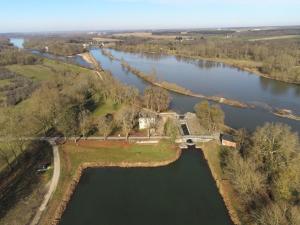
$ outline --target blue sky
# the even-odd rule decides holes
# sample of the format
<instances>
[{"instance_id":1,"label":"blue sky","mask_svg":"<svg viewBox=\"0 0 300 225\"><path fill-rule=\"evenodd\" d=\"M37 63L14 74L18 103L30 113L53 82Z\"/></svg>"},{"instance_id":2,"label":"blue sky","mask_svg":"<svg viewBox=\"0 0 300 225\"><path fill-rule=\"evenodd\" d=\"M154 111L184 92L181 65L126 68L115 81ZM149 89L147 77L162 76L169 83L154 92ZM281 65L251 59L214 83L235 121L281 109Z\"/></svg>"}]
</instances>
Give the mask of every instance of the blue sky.
<instances>
[{"instance_id":1,"label":"blue sky","mask_svg":"<svg viewBox=\"0 0 300 225\"><path fill-rule=\"evenodd\" d=\"M130 29L149 29L172 28L197 28L216 27L239 26L291 25L300 25L300 0L25 0L1 0L0 6L0 32L49 31L80 30Z\"/></svg>"}]
</instances>

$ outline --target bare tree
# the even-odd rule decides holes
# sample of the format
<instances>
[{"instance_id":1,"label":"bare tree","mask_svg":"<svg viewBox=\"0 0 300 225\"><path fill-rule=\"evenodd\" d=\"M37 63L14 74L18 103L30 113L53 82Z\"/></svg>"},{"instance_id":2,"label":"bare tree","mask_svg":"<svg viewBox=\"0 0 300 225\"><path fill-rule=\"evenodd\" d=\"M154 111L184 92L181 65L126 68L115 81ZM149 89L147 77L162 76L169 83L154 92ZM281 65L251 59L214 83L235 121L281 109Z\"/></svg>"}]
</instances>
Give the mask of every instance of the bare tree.
<instances>
[{"instance_id":1,"label":"bare tree","mask_svg":"<svg viewBox=\"0 0 300 225\"><path fill-rule=\"evenodd\" d=\"M170 102L170 100L169 93L165 90L159 87L152 86L148 86L145 90L143 100L144 98L144 103L145 107L154 111L159 112L167 110L169 106Z\"/></svg>"},{"instance_id":2,"label":"bare tree","mask_svg":"<svg viewBox=\"0 0 300 225\"><path fill-rule=\"evenodd\" d=\"M128 140L129 135L130 131L134 128L137 123L137 119L138 113L136 109L132 107L125 107L121 109L121 110L118 114L118 118L117 120L119 125L121 126L122 130L125 135L127 140Z\"/></svg>"},{"instance_id":3,"label":"bare tree","mask_svg":"<svg viewBox=\"0 0 300 225\"><path fill-rule=\"evenodd\" d=\"M225 169L225 173L233 185L235 189L241 196L243 200L247 203L254 200L259 196L265 196L266 178L259 172L254 163L248 160L243 159L237 152L234 152L228 160Z\"/></svg>"},{"instance_id":4,"label":"bare tree","mask_svg":"<svg viewBox=\"0 0 300 225\"><path fill-rule=\"evenodd\" d=\"M97 121L97 127L99 132L104 135L105 139L109 136L113 129L113 120L109 118L105 117L107 116L104 116L100 117Z\"/></svg>"},{"instance_id":5,"label":"bare tree","mask_svg":"<svg viewBox=\"0 0 300 225\"><path fill-rule=\"evenodd\" d=\"M80 132L84 139L88 135L91 130L93 125L91 117L89 111L85 110L79 113L79 128Z\"/></svg>"}]
</instances>

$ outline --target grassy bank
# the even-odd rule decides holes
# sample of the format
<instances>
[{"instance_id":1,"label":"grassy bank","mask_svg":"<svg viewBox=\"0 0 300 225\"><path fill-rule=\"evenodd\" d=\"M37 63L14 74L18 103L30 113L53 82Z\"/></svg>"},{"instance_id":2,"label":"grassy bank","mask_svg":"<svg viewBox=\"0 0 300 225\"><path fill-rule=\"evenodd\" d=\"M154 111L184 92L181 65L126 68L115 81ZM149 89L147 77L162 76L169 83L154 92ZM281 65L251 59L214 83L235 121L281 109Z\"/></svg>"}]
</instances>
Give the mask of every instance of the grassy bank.
<instances>
[{"instance_id":1,"label":"grassy bank","mask_svg":"<svg viewBox=\"0 0 300 225\"><path fill-rule=\"evenodd\" d=\"M60 147L60 151L61 161L63 161L59 186L54 195L44 216L42 217L41 224L52 224L53 221L56 221L60 218L52 218L54 217L58 217L63 210L72 193L75 188L77 183L79 180L82 170L87 167L100 166L102 165L113 166L113 165L126 167L147 165L151 167L151 163L154 166L171 162L177 159L179 151L175 146L165 142L160 143L156 145L142 145L132 144L125 142L93 141L79 141L77 146L75 143L71 142L66 143Z\"/></svg>"},{"instance_id":2,"label":"grassy bank","mask_svg":"<svg viewBox=\"0 0 300 225\"><path fill-rule=\"evenodd\" d=\"M93 111L92 115L95 116L104 116L109 113L113 114L114 113L118 111L122 106L122 104L118 104L114 103L111 99L106 100L108 101L98 104L97 108Z\"/></svg>"},{"instance_id":3,"label":"grassy bank","mask_svg":"<svg viewBox=\"0 0 300 225\"><path fill-rule=\"evenodd\" d=\"M210 169L220 193L228 210L230 216L233 222L238 225L242 223L241 222L239 216L238 217L239 207L240 203L236 197L236 194L230 184L229 179L228 181L222 171L220 163L220 147L221 147L216 141L212 141L207 143L203 143L199 146L202 150L206 160L207 160Z\"/></svg>"}]
</instances>

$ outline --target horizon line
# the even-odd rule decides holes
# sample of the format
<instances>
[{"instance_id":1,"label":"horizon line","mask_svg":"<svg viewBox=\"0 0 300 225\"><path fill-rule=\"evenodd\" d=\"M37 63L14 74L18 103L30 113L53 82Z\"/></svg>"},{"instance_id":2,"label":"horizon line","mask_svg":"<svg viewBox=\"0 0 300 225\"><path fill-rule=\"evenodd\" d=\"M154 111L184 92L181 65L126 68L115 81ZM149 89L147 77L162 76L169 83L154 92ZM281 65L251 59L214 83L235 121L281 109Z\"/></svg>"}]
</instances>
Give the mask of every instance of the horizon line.
<instances>
[{"instance_id":1,"label":"horizon line","mask_svg":"<svg viewBox=\"0 0 300 225\"><path fill-rule=\"evenodd\" d=\"M46 31L48 30L40 31L16 31L4 32L0 31L0 34L21 34L50 33L65 33L86 32L114 32L127 31L131 32L138 31L147 31L168 30L194 30L215 29L230 29L261 28L274 28L295 27L299 27L300 29L300 24L298 25L262 25L254 26L256 25L250 26L217 26L197 27L192 27L186 28L188 27L168 28L120 28L100 29L90 29L62 30L52 30Z\"/></svg>"}]
</instances>

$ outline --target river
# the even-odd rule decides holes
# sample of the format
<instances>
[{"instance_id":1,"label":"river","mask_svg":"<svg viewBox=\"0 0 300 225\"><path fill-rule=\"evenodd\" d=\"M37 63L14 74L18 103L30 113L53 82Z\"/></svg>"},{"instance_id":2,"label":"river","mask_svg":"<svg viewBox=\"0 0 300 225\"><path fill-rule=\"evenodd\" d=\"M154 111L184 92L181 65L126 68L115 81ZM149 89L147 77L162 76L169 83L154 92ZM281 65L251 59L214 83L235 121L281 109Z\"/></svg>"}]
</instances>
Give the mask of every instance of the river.
<instances>
[{"instance_id":1,"label":"river","mask_svg":"<svg viewBox=\"0 0 300 225\"><path fill-rule=\"evenodd\" d=\"M261 77L226 65L221 63L216 63L208 61L187 59L173 56L162 56L151 54L143 54L127 53L115 50L110 50L113 56L119 59L123 59L134 67L146 73L155 71L159 80L164 80L174 83L191 90L196 93L200 93L206 95L217 95L256 105L256 109L241 109L225 105L221 105L225 113L225 123L234 128L245 128L252 130L266 122L279 122L288 124L296 131L300 132L300 122L286 118L278 117L269 112L270 107L275 108L285 108L291 110L300 115L300 85L290 84ZM91 53L101 64L104 69L110 70L117 79L125 83L137 87L142 93L148 83L131 73L124 70L118 61L111 60L98 49L92 49ZM180 113L192 111L195 104L202 99L171 93L172 100L171 105L171 109Z\"/></svg>"}]
</instances>

